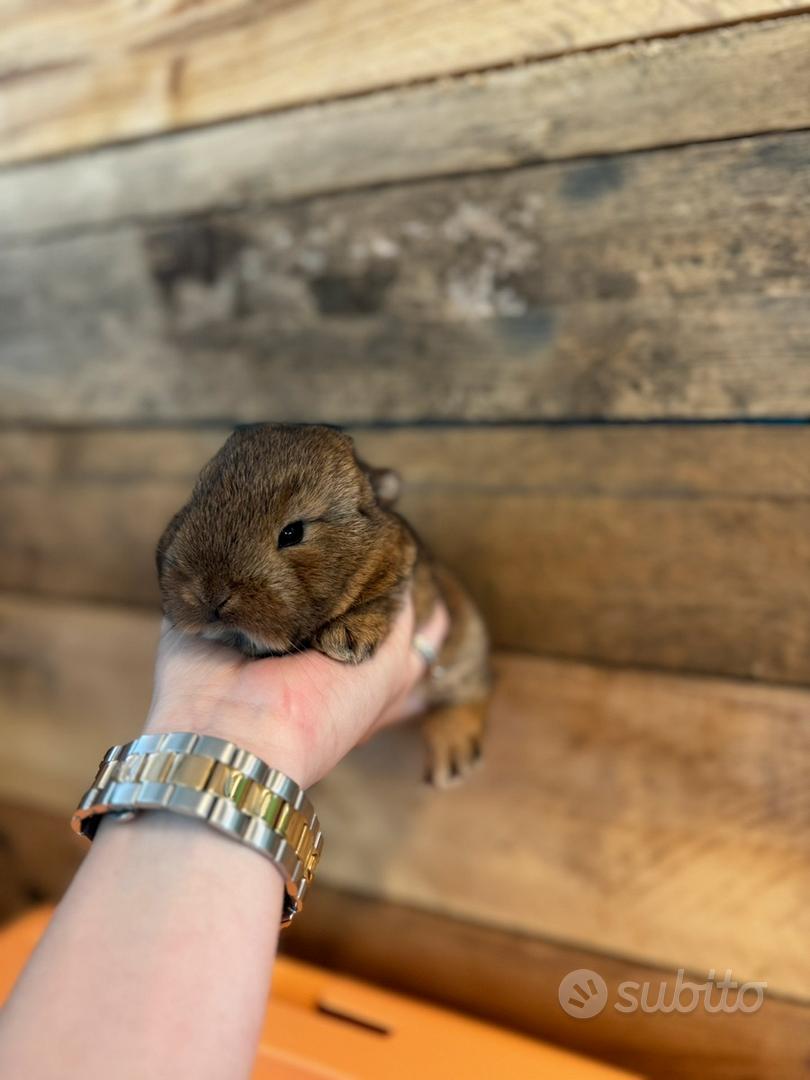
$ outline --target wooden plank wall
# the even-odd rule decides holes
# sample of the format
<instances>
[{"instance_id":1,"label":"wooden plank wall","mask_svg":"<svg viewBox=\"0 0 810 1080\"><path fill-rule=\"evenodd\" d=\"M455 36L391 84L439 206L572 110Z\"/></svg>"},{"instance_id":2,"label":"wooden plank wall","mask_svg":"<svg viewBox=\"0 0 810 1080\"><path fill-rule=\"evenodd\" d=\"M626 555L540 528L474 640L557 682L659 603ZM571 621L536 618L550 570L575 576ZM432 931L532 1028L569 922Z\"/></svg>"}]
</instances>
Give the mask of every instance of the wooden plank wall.
<instances>
[{"instance_id":1,"label":"wooden plank wall","mask_svg":"<svg viewBox=\"0 0 810 1080\"><path fill-rule=\"evenodd\" d=\"M80 11L26 6L6 0L0 6L3 40L0 50L0 76L6 83L1 135L3 160L17 160L259 112L520 61L556 56L624 41L652 38L803 10L788 0L678 0L654 6L629 0L607 6L590 0L572 0L561 9L514 0L474 0L461 7L451 1L400 0L394 7L383 0L347 0L339 5L320 0L282 6L238 0L206 0L190 5L121 5L102 0L82 4Z\"/></svg>"},{"instance_id":2,"label":"wooden plank wall","mask_svg":"<svg viewBox=\"0 0 810 1080\"><path fill-rule=\"evenodd\" d=\"M423 788L419 740L411 729L389 733L357 751L317 789L318 808L330 837L321 875L335 885L528 934L544 935L675 967L733 969L799 998L806 994L809 869L805 858L808 838L803 789L810 758L805 691L615 670L506 654L500 658L485 768L463 786L448 793ZM8 597L0 602L0 649L10 673L2 718L11 738L0 750L0 775L6 796L21 802L47 773L41 805L67 814L100 747L125 740L147 708L157 622L151 615L119 609ZM91 642L94 664L83 662Z\"/></svg>"},{"instance_id":3,"label":"wooden plank wall","mask_svg":"<svg viewBox=\"0 0 810 1080\"><path fill-rule=\"evenodd\" d=\"M348 425L368 459L399 468L406 480L404 508L439 554L458 568L486 612L498 651L499 680L486 770L447 796L420 789L412 732L393 733L357 753L317 793L331 835L323 880L375 899L381 927L405 910L432 950L458 933L509 939L515 980L533 946L563 962L573 945L597 965L715 968L770 983L773 1021L711 1037L709 1016L681 1023L676 1057L662 1027L601 1027L580 1035L542 1003L533 1015L505 1006L497 1018L660 1076L711 1075L721 1057L724 1077L804 1075L797 1020L810 993L806 779L810 745L810 430L810 303L810 16L800 6L759 0L549 6L481 0L469 5L310 0L291 6L208 0L197 5L30 7L0 1L0 717L10 733L0 755L0 795L64 814L102 746L136 729L147 701L157 613L151 551L161 527L232 423L260 419L320 420ZM318 948L361 959L320 927ZM529 827L522 839L504 831L516 806ZM441 996L469 1006L460 977ZM456 842L474 821L480 851ZM391 962L389 978L407 985L405 965Z\"/></svg>"},{"instance_id":4,"label":"wooden plank wall","mask_svg":"<svg viewBox=\"0 0 810 1080\"><path fill-rule=\"evenodd\" d=\"M437 553L458 569L482 605L498 647L562 657L799 683L810 680L810 513L808 509L810 434L806 427L598 425L547 427L470 425L463 427L411 427L380 431L352 429L366 458L397 467L408 481L402 506ZM6 513L0 529L0 587L59 599L157 607L153 547L164 523L186 496L198 469L225 439L227 428L185 429L122 429L0 431L0 482Z\"/></svg>"}]
</instances>

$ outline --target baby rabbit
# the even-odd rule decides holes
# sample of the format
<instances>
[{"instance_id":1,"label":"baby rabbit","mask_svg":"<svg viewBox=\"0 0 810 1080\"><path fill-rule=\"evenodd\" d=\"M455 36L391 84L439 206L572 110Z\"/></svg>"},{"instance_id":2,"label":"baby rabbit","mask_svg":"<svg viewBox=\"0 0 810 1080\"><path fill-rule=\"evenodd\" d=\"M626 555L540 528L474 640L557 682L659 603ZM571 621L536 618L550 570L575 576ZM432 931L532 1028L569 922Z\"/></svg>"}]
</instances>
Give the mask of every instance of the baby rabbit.
<instances>
[{"instance_id":1,"label":"baby rabbit","mask_svg":"<svg viewBox=\"0 0 810 1080\"><path fill-rule=\"evenodd\" d=\"M351 438L335 428L316 425L259 424L238 428L202 470L188 503L170 520L157 547L157 566L164 613L177 628L231 645L252 657L279 655L311 647L341 662L358 663L371 656L389 631L409 582L412 588L418 626L441 598L450 613L450 630L436 662L424 679L429 712L421 719L428 757L426 779L441 787L464 775L479 757L490 683L487 636L481 617L466 593L445 568L433 562L409 525L392 508L399 493L399 478L390 470L370 468L357 458Z\"/></svg>"}]
</instances>

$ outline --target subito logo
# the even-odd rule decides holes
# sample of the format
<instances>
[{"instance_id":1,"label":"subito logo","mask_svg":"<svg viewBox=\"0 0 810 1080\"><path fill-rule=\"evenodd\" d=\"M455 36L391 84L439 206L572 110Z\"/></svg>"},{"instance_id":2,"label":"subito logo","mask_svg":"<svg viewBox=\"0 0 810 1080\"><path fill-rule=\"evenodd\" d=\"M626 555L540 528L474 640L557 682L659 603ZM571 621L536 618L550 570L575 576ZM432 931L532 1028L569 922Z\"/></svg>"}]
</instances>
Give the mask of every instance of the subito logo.
<instances>
[{"instance_id":1,"label":"subito logo","mask_svg":"<svg viewBox=\"0 0 810 1080\"><path fill-rule=\"evenodd\" d=\"M558 998L561 1007L569 1016L579 1019L589 1019L601 1013L607 1004L608 992L605 980L595 971L588 969L577 969L564 977L559 985Z\"/></svg>"}]
</instances>

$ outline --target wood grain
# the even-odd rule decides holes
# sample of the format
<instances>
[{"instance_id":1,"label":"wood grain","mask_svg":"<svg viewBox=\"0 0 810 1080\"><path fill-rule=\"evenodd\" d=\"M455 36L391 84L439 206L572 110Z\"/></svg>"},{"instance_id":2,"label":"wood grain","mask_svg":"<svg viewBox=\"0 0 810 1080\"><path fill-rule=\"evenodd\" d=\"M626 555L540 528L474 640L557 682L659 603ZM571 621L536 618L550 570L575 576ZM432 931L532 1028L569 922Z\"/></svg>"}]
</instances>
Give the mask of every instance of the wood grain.
<instances>
[{"instance_id":1,"label":"wood grain","mask_svg":"<svg viewBox=\"0 0 810 1080\"><path fill-rule=\"evenodd\" d=\"M484 771L450 795L435 794L418 786L420 750L409 732L394 730L361 750L315 791L330 843L323 874L334 885L465 918L655 962L702 970L731 968L742 977L765 979L771 987L806 999L810 987L804 960L809 930L804 897L810 887L805 786L808 751L807 701L804 693L705 680L601 671L581 666L513 657L502 659Z\"/></svg>"},{"instance_id":2,"label":"wood grain","mask_svg":"<svg viewBox=\"0 0 810 1080\"><path fill-rule=\"evenodd\" d=\"M429 4L422 0L405 0L394 7L379 0L346 0L338 6L322 0L280 5L234 0L206 0L190 5L122 5L96 0L76 5L22 5L6 0L0 6L0 61L2 161L15 161L348 94L614 43L800 10L802 6L781 0L675 0L662 6L625 1L604 6L591 0L571 0L563 10L518 1L471 0L461 8L449 0Z\"/></svg>"},{"instance_id":3,"label":"wood grain","mask_svg":"<svg viewBox=\"0 0 810 1080\"><path fill-rule=\"evenodd\" d=\"M88 848L87 843L71 831L66 815L46 811L32 803L0 802L0 912L0 924L19 914L33 903L57 902L64 893Z\"/></svg>"},{"instance_id":4,"label":"wood grain","mask_svg":"<svg viewBox=\"0 0 810 1080\"><path fill-rule=\"evenodd\" d=\"M390 731L356 752L314 792L328 839L321 879L334 885L490 925L695 971L732 969L738 979L764 979L772 989L807 999L810 994L806 897L810 882L805 789L810 747L807 693L726 681L604 671L580 665L505 656L498 663L498 686L483 769L464 786L436 793L421 785L421 752L415 731ZM0 660L7 678L0 714L6 733L0 756L0 796L29 801L35 791L52 810L68 810L103 748L139 730L146 705L157 620L137 613L5 598L0 601Z\"/></svg>"},{"instance_id":5,"label":"wood grain","mask_svg":"<svg viewBox=\"0 0 810 1080\"><path fill-rule=\"evenodd\" d=\"M87 783L88 775L108 746L124 740L141 730L151 696L151 683L160 622L155 614L85 605L56 606L41 602L1 598L0 603L0 676L3 686L2 723L7 735L0 753L0 796L12 802L29 802L63 814L71 812Z\"/></svg>"},{"instance_id":6,"label":"wood grain","mask_svg":"<svg viewBox=\"0 0 810 1080\"><path fill-rule=\"evenodd\" d=\"M698 1077L726 1080L801 1080L805 1077L810 1044L807 1008L769 995L758 1013L709 1014L700 1008L690 1013L621 1014L611 1007L585 1023L569 1017L558 1007L557 988L567 973L581 968L597 971L606 980L610 1002L616 1002L621 982L649 983L656 988L664 984L667 1002L673 997L676 977L672 970L633 965L620 959L393 904L347 893L319 884L308 901L305 916L282 937L281 948L289 954L503 1024L598 1059L605 1060L654 1080L693 1080Z\"/></svg>"},{"instance_id":7,"label":"wood grain","mask_svg":"<svg viewBox=\"0 0 810 1080\"><path fill-rule=\"evenodd\" d=\"M810 411L808 252L810 134L795 134L569 163L317 199L273 210L97 232L0 250L0 303L4 334L0 418L25 421L325 419L332 422L602 418L807 416Z\"/></svg>"},{"instance_id":8,"label":"wood grain","mask_svg":"<svg viewBox=\"0 0 810 1080\"><path fill-rule=\"evenodd\" d=\"M118 146L0 172L0 235L17 236L134 219L142 220L269 203L372 184L455 173L507 168L526 163L803 127L810 123L810 15L790 18L614 48L318 105Z\"/></svg>"},{"instance_id":9,"label":"wood grain","mask_svg":"<svg viewBox=\"0 0 810 1080\"><path fill-rule=\"evenodd\" d=\"M634 965L620 959L337 890L320 881L307 901L306 914L281 937L283 953L506 1026L598 1059L608 1061L652 1079L691 1080L696 1076L710 1076L715 1080L801 1080L810 1048L807 1008L769 995L757 1014L727 1013L621 1014L611 1007L585 1024L568 1017L558 1006L557 988L562 978L575 969L596 970L606 981L611 1002L618 1000L618 985L628 981L666 986L667 1001L674 992L675 976L671 970ZM65 817L29 805L0 802L0 921L14 916L35 900L58 902L87 848L68 828Z\"/></svg>"},{"instance_id":10,"label":"wood grain","mask_svg":"<svg viewBox=\"0 0 810 1080\"><path fill-rule=\"evenodd\" d=\"M359 451L371 462L397 467L406 482L402 509L438 555L457 571L481 604L497 646L565 657L801 683L810 683L810 430L803 426L619 426L356 430ZM226 430L140 430L76 432L10 431L0 432L0 588L56 597L156 606L154 546L167 520L187 498L197 471L225 440Z\"/></svg>"}]
</instances>

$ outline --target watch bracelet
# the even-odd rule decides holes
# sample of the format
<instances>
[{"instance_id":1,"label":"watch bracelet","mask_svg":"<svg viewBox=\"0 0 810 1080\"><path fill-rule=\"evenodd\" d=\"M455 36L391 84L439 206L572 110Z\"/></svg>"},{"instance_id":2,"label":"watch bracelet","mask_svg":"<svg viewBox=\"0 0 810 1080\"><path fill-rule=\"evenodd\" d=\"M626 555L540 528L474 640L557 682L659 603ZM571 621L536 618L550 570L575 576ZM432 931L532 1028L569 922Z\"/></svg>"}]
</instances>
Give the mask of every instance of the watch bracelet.
<instances>
[{"instance_id":1,"label":"watch bracelet","mask_svg":"<svg viewBox=\"0 0 810 1080\"><path fill-rule=\"evenodd\" d=\"M219 737L180 732L147 734L107 750L92 784L81 799L71 820L73 830L91 841L104 814L127 820L143 810L165 810L207 822L219 831L266 856L277 867L286 882L282 925L287 925L300 910L324 846L319 822L312 803L298 784L251 753Z\"/></svg>"}]
</instances>

